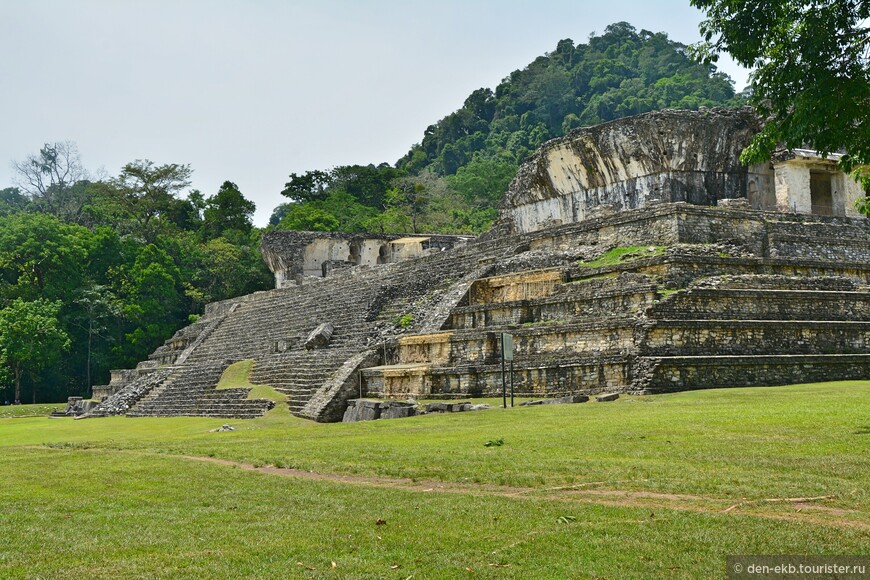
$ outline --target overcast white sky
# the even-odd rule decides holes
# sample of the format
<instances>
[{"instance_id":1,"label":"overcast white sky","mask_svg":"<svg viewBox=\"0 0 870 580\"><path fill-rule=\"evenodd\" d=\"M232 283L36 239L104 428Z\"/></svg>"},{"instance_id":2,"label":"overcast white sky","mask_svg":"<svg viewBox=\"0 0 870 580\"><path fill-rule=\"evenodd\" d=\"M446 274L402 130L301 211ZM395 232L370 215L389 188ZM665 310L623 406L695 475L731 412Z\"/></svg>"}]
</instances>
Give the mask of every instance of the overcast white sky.
<instances>
[{"instance_id":1,"label":"overcast white sky","mask_svg":"<svg viewBox=\"0 0 870 580\"><path fill-rule=\"evenodd\" d=\"M183 0L138 2L119 0L0 0L0 189L14 184L10 163L37 151L43 143L64 140L76 141L86 168L116 174L127 161L149 158L157 163L189 163L194 170L193 186L212 196L224 180L234 181L257 205L256 224L264 225L274 207L285 200L279 195L290 173L354 163L393 163L422 138L424 128L458 108L473 89L490 87L568 37L579 43L614 22L627 21L639 29L667 32L670 38L687 44L699 40L697 25L702 15L685 0L441 0ZM724 61L720 67L743 89L747 72Z\"/></svg>"}]
</instances>

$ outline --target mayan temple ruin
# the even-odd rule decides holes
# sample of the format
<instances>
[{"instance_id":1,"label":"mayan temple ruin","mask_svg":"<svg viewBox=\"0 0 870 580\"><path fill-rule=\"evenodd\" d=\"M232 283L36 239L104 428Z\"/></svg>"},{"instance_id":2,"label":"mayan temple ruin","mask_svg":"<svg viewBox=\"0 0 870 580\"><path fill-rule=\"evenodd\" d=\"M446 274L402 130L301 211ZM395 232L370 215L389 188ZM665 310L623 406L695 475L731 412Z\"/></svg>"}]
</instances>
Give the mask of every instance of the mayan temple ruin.
<instances>
[{"instance_id":1,"label":"mayan temple ruin","mask_svg":"<svg viewBox=\"0 0 870 580\"><path fill-rule=\"evenodd\" d=\"M136 369L113 371L111 384L93 390L103 401L90 415L260 417L274 403L248 397L248 389L215 389L223 370L236 361L254 360L250 383L270 385L288 395L291 412L316 421L340 421L350 398L464 398L501 393L500 332L512 333L515 345L514 382L517 395L543 397L614 392L653 394L680 390L867 378L870 372L870 226L854 209L862 188L838 169L836 154L826 159L808 150L781 151L769 164L741 167L738 156L760 127L751 109L695 111L660 111L577 130L547 143L524 163L504 198L497 223L482 237L420 235L390 236L274 231L262 237L261 253L276 277L276 288L208 305L201 320L179 331Z\"/></svg>"}]
</instances>

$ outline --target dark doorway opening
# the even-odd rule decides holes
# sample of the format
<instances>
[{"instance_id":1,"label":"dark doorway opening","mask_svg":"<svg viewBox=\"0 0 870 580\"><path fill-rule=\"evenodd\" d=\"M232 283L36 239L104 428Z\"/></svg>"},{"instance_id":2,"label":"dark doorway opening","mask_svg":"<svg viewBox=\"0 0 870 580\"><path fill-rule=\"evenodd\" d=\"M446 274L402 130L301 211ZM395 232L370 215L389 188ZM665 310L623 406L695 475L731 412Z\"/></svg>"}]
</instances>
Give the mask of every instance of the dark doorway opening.
<instances>
[{"instance_id":1,"label":"dark doorway opening","mask_svg":"<svg viewBox=\"0 0 870 580\"><path fill-rule=\"evenodd\" d=\"M361 246L360 242L351 242L349 249L349 255L347 261L355 265L359 265L361 262Z\"/></svg>"},{"instance_id":2,"label":"dark doorway opening","mask_svg":"<svg viewBox=\"0 0 870 580\"><path fill-rule=\"evenodd\" d=\"M811 213L815 215L834 215L832 191L831 174L822 172L810 172Z\"/></svg>"}]
</instances>

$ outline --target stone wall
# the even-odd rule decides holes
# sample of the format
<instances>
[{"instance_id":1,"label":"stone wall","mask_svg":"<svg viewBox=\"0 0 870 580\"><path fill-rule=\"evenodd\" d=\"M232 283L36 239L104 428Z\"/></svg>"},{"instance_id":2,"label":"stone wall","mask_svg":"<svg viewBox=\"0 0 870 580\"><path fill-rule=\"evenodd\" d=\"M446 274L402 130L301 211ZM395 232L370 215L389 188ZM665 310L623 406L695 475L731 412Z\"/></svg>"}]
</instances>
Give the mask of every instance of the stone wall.
<instances>
[{"instance_id":1,"label":"stone wall","mask_svg":"<svg viewBox=\"0 0 870 580\"><path fill-rule=\"evenodd\" d=\"M645 207L651 203L684 201L702 205L715 205L718 199L747 197L747 169L740 164L738 156L761 126L752 109L713 109L697 111L668 110L640 115L595 126L576 129L564 137L548 142L523 165L510 187L501 207L500 221L516 232L529 232L556 225L582 221L600 212L616 212Z\"/></svg>"},{"instance_id":2,"label":"stone wall","mask_svg":"<svg viewBox=\"0 0 870 580\"><path fill-rule=\"evenodd\" d=\"M474 236L462 235L418 234L354 234L335 232L272 231L264 234L261 240L260 249L265 262L275 276L277 288L300 284L307 280L326 277L333 271L353 266L375 266L418 258L424 255L439 252L473 240Z\"/></svg>"}]
</instances>

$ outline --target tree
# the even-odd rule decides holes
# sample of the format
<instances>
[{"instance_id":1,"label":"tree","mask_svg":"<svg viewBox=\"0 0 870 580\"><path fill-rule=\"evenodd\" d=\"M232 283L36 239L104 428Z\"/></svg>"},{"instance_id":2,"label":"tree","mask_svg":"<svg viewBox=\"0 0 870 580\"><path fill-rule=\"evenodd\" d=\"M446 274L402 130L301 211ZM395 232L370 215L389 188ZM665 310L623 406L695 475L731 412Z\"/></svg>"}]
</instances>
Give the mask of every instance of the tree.
<instances>
[{"instance_id":1,"label":"tree","mask_svg":"<svg viewBox=\"0 0 870 580\"><path fill-rule=\"evenodd\" d=\"M16 213L6 217L0 217L0 278L9 282L10 297L62 299L70 295L79 286L87 260L88 248L92 234L87 228L63 223L55 217L43 214Z\"/></svg>"},{"instance_id":2,"label":"tree","mask_svg":"<svg viewBox=\"0 0 870 580\"><path fill-rule=\"evenodd\" d=\"M192 173L189 165L167 164L158 166L149 160L137 160L125 165L118 177L111 182L115 199L129 219L136 223L135 232L143 237L146 241L153 242L156 238L160 216L170 211L177 196L184 188L189 186Z\"/></svg>"},{"instance_id":3,"label":"tree","mask_svg":"<svg viewBox=\"0 0 870 580\"><path fill-rule=\"evenodd\" d=\"M15 401L21 401L21 378L25 371L32 376L57 361L62 352L69 348L70 342L66 333L61 327L57 319L61 306L61 301L52 302L40 299L30 302L19 299L15 300L7 307L0 311L0 358L11 371L15 382ZM34 380L33 389L33 403L36 403L36 384Z\"/></svg>"},{"instance_id":4,"label":"tree","mask_svg":"<svg viewBox=\"0 0 870 580\"><path fill-rule=\"evenodd\" d=\"M73 191L73 187L77 182L89 179L87 171L83 168L76 143L69 141L46 143L37 154L28 156L24 161L12 163L18 177L18 184L22 190L29 194L35 203L49 213L56 215L62 215L67 212L77 213L83 204L82 191Z\"/></svg>"},{"instance_id":5,"label":"tree","mask_svg":"<svg viewBox=\"0 0 870 580\"><path fill-rule=\"evenodd\" d=\"M317 170L307 172L300 176L293 172L290 176L290 181L285 184L285 188L281 193L292 201L302 202L321 200L326 197L325 189L331 184L332 179L329 173Z\"/></svg>"},{"instance_id":6,"label":"tree","mask_svg":"<svg viewBox=\"0 0 870 580\"><path fill-rule=\"evenodd\" d=\"M274 278L265 266L255 243L247 246L232 243L223 237L219 237L199 246L197 251L200 255L197 268L193 272L192 280L186 288L186 294L199 305L246 294L269 287L274 283ZM258 240L260 236L252 236Z\"/></svg>"},{"instance_id":7,"label":"tree","mask_svg":"<svg viewBox=\"0 0 870 580\"><path fill-rule=\"evenodd\" d=\"M328 212L306 203L292 204L286 212L277 227L277 229L284 230L311 231L338 231L340 224L339 220L335 216Z\"/></svg>"},{"instance_id":8,"label":"tree","mask_svg":"<svg viewBox=\"0 0 870 580\"><path fill-rule=\"evenodd\" d=\"M86 388L89 389L93 386L92 377L93 344L96 337L106 341L111 340L105 334L108 329L107 325L108 321L118 317L121 313L116 303L116 299L107 287L95 284L90 284L78 289L75 302L80 309L78 320L75 324L85 332L87 337L86 376Z\"/></svg>"},{"instance_id":9,"label":"tree","mask_svg":"<svg viewBox=\"0 0 870 580\"><path fill-rule=\"evenodd\" d=\"M395 217L403 216L407 219L406 224L410 225L411 232L418 234L422 216L429 201L428 193L425 185L410 178L402 178L396 181L396 186L386 192L385 200L386 204L386 214L394 217L391 221L401 223L401 219L396 221Z\"/></svg>"},{"instance_id":10,"label":"tree","mask_svg":"<svg viewBox=\"0 0 870 580\"><path fill-rule=\"evenodd\" d=\"M692 5L705 11L707 17L699 26L705 41L692 49L704 62L715 62L722 52L728 53L741 65L752 68L750 100L764 120L764 127L741 156L744 163L766 162L779 143L790 149L809 146L825 155L843 149L847 152L841 160L842 169L849 171L870 164L870 26L866 23L870 15L870 2L860 0L691 0Z\"/></svg>"},{"instance_id":11,"label":"tree","mask_svg":"<svg viewBox=\"0 0 870 580\"><path fill-rule=\"evenodd\" d=\"M207 199L203 215L203 229L206 239L213 239L219 237L227 230L235 230L247 235L252 231L252 217L256 208L254 202L247 200L239 190L236 184L226 180L219 189L216 195Z\"/></svg>"},{"instance_id":12,"label":"tree","mask_svg":"<svg viewBox=\"0 0 870 580\"><path fill-rule=\"evenodd\" d=\"M0 189L0 216L8 215L13 213L22 212L26 209L28 202L27 197L21 193L18 187L9 187L11 188Z\"/></svg>"},{"instance_id":13,"label":"tree","mask_svg":"<svg viewBox=\"0 0 870 580\"><path fill-rule=\"evenodd\" d=\"M448 176L447 180L453 188L461 194L472 205L482 207L495 207L504 195L510 182L516 175L518 168L515 164L507 160L485 157L477 155L472 161L458 170L455 175Z\"/></svg>"}]
</instances>

